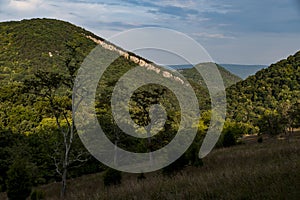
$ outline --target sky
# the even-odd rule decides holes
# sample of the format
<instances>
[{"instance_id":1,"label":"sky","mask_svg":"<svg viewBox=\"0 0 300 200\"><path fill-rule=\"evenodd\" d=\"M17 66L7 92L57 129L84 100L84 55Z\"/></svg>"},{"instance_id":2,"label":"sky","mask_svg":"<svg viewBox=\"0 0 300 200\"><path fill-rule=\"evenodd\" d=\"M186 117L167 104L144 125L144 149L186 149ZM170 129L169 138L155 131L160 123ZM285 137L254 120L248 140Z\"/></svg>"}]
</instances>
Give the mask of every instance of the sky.
<instances>
[{"instance_id":1,"label":"sky","mask_svg":"<svg viewBox=\"0 0 300 200\"><path fill-rule=\"evenodd\" d=\"M167 28L181 32L189 36L194 39L204 47L216 63L247 64L259 64L268 65L295 53L300 49L300 0L162 0L158 1L152 0L130 0L126 1L114 0L0 0L0 21L6 21L36 18L53 18L67 21L93 32L103 38L109 38L117 33L135 28L154 27Z\"/></svg>"}]
</instances>

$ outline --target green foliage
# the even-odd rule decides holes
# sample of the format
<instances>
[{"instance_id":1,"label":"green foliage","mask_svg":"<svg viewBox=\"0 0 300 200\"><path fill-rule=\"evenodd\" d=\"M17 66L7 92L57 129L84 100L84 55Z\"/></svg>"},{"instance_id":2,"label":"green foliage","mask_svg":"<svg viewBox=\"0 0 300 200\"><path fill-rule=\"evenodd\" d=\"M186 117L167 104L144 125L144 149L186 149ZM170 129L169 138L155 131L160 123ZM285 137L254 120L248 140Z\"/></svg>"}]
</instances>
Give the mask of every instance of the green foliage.
<instances>
[{"instance_id":1,"label":"green foliage","mask_svg":"<svg viewBox=\"0 0 300 200\"><path fill-rule=\"evenodd\" d=\"M103 177L103 182L105 186L116 185L122 184L121 183L122 175L120 171L110 168L108 168L105 173Z\"/></svg>"},{"instance_id":2,"label":"green foliage","mask_svg":"<svg viewBox=\"0 0 300 200\"><path fill-rule=\"evenodd\" d=\"M64 120L60 116L58 121L62 124L62 129L67 130L67 120L71 120L71 108L72 82L81 63L85 57L96 45L96 44L85 36L91 36L100 40L104 40L91 33L69 23L57 20L47 19L35 19L31 20L24 20L20 22L0 22L0 121L1 139L5 139L0 147L1 158L0 167L1 175L0 186L2 191L6 191L5 184L8 168L12 162L12 157L16 156L23 157L35 167L33 175L33 184L37 185L59 180L56 171L54 157L58 163L62 159L61 155L62 143L63 139L58 129L55 117L63 111L66 117ZM71 171L70 176L75 177L87 173L92 173L99 170L99 163L94 160L89 162L90 167L80 166ZM84 160L89 156L78 137L74 137L74 148L70 155L72 159L77 158L78 154L83 155L76 160ZM2 129L8 129L12 131L12 134L2 133ZM70 162L72 168L79 164L78 161ZM51 102L47 101L50 97ZM19 138L15 139L16 134Z\"/></svg>"},{"instance_id":3,"label":"green foliage","mask_svg":"<svg viewBox=\"0 0 300 200\"><path fill-rule=\"evenodd\" d=\"M220 65L216 64L217 67L223 79L224 84L226 88L231 86L242 80L241 78L231 73ZM180 73L188 79L193 81L205 88L206 88L206 83L205 83L203 78L202 77L195 68L190 68L192 69L187 69L179 70ZM201 65L203 65L202 63Z\"/></svg>"},{"instance_id":4,"label":"green foliage","mask_svg":"<svg viewBox=\"0 0 300 200\"><path fill-rule=\"evenodd\" d=\"M14 162L10 167L10 168L7 173L8 177L7 182L6 180L7 190L7 195L10 200L24 200L30 195L31 191L32 184L31 173L28 168L26 161L19 159L18 159L14 161Z\"/></svg>"},{"instance_id":5,"label":"green foliage","mask_svg":"<svg viewBox=\"0 0 300 200\"><path fill-rule=\"evenodd\" d=\"M174 175L178 172L179 172L184 169L185 166L189 164L189 160L187 158L185 154L180 157L174 162L167 166L162 169L162 173L165 175L169 176Z\"/></svg>"},{"instance_id":6,"label":"green foliage","mask_svg":"<svg viewBox=\"0 0 300 200\"><path fill-rule=\"evenodd\" d=\"M35 190L31 193L30 198L32 200L41 200L45 199L45 192L41 190Z\"/></svg>"},{"instance_id":7,"label":"green foliage","mask_svg":"<svg viewBox=\"0 0 300 200\"><path fill-rule=\"evenodd\" d=\"M284 128L285 128L282 122L282 115L281 115L275 110L270 110L266 109L262 115L261 114L258 123L259 128L260 126L260 133L274 135L272 136L277 135L284 132Z\"/></svg>"},{"instance_id":8,"label":"green foliage","mask_svg":"<svg viewBox=\"0 0 300 200\"><path fill-rule=\"evenodd\" d=\"M225 132L224 134L222 143L223 147L228 147L236 145L236 137L234 133L232 132Z\"/></svg>"},{"instance_id":9,"label":"green foliage","mask_svg":"<svg viewBox=\"0 0 300 200\"><path fill-rule=\"evenodd\" d=\"M247 134L257 134L259 130L259 128L249 123L238 122L227 119L225 122L222 133L219 140L217 144L217 147L229 147L234 145L239 144L238 139L244 135Z\"/></svg>"},{"instance_id":10,"label":"green foliage","mask_svg":"<svg viewBox=\"0 0 300 200\"><path fill-rule=\"evenodd\" d=\"M0 178L0 191L6 191L6 182L8 177L7 173L10 167L13 163L15 157L21 157L28 158L28 155L25 154L29 153L27 151L26 153L27 147L24 143L24 138L22 135L14 133L10 130L4 129L5 130L0 129ZM24 155L22 152L20 151L24 151Z\"/></svg>"},{"instance_id":11,"label":"green foliage","mask_svg":"<svg viewBox=\"0 0 300 200\"><path fill-rule=\"evenodd\" d=\"M297 116L297 112L295 108L300 97L300 52L298 52L293 56L291 56L258 72L253 76L251 76L244 81L239 82L227 89L228 117L238 122L242 122L251 124L254 126L259 126L261 133L267 133L274 135L284 132L291 124L297 121L293 116ZM294 114L289 115L289 113L294 112Z\"/></svg>"}]
</instances>

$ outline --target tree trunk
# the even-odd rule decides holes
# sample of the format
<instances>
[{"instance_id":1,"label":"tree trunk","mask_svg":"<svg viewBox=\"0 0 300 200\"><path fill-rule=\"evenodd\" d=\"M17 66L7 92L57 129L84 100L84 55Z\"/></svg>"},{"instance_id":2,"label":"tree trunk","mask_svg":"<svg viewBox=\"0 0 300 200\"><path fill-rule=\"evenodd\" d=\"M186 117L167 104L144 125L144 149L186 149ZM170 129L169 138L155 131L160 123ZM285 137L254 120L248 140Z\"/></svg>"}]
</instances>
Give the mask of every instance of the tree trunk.
<instances>
[{"instance_id":1,"label":"tree trunk","mask_svg":"<svg viewBox=\"0 0 300 200\"><path fill-rule=\"evenodd\" d=\"M148 139L147 137L148 141L148 144L149 158L150 165L153 166L153 156L152 151L151 136L151 127L150 125L147 129L147 133Z\"/></svg>"},{"instance_id":2,"label":"tree trunk","mask_svg":"<svg viewBox=\"0 0 300 200\"><path fill-rule=\"evenodd\" d=\"M66 188L67 184L66 180L67 182L67 168L66 166L63 170L62 177L62 181L61 194L61 198L64 198L66 193Z\"/></svg>"},{"instance_id":3,"label":"tree trunk","mask_svg":"<svg viewBox=\"0 0 300 200\"><path fill-rule=\"evenodd\" d=\"M62 180L61 197L64 198L66 193L67 181L67 176L69 164L69 157L71 141L70 140L70 144L68 144L66 138L65 140L65 154L63 164Z\"/></svg>"},{"instance_id":4,"label":"tree trunk","mask_svg":"<svg viewBox=\"0 0 300 200\"><path fill-rule=\"evenodd\" d=\"M291 129L287 132L289 132L288 137L287 141L288 139L288 142L290 142L290 138L292 135L294 131L294 128L292 127L289 128Z\"/></svg>"},{"instance_id":5,"label":"tree trunk","mask_svg":"<svg viewBox=\"0 0 300 200\"><path fill-rule=\"evenodd\" d=\"M114 155L114 165L117 166L118 166L118 141L116 138L115 142Z\"/></svg>"},{"instance_id":6,"label":"tree trunk","mask_svg":"<svg viewBox=\"0 0 300 200\"><path fill-rule=\"evenodd\" d=\"M113 128L115 136L115 140L114 145L115 143L114 152L114 165L117 166L118 166L118 143L120 139L119 136L119 132L117 131L119 131L116 124L114 124Z\"/></svg>"}]
</instances>

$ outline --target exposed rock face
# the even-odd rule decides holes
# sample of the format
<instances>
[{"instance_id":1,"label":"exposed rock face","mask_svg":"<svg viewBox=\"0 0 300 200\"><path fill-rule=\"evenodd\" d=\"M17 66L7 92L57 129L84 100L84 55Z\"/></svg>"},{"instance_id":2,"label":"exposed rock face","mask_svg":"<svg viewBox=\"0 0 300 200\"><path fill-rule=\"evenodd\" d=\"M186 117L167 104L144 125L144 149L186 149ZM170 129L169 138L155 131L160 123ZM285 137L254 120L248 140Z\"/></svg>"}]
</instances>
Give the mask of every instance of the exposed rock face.
<instances>
[{"instance_id":1,"label":"exposed rock face","mask_svg":"<svg viewBox=\"0 0 300 200\"><path fill-rule=\"evenodd\" d=\"M162 73L163 77L167 78L171 78L180 83L183 84L185 83L181 78L177 76L173 76L170 72L161 70L161 69L150 63L148 63L144 60L132 55L129 55L129 53L120 49L113 45L109 44L108 44L105 42L92 37L93 36L86 36L87 38L92 40L93 41L97 44L102 46L105 49L116 52L121 56L122 56L126 59L131 61L139 65L139 66L147 68L147 70L153 71L157 73L158 74Z\"/></svg>"}]
</instances>

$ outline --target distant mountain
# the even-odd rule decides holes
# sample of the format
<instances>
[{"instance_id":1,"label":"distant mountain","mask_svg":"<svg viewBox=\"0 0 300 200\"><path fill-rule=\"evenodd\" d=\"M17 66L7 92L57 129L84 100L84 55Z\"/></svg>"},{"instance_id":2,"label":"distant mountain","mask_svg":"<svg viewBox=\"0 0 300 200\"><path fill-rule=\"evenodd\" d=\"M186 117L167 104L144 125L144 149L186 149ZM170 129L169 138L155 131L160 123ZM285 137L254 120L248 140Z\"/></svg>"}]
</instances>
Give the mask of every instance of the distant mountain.
<instances>
[{"instance_id":1,"label":"distant mountain","mask_svg":"<svg viewBox=\"0 0 300 200\"><path fill-rule=\"evenodd\" d=\"M178 71L186 78L194 81L203 87L206 87L206 85L202 77L197 71L195 68L178 68ZM219 65L217 65L218 68L221 75L223 79L224 84L226 88L242 80L241 78L233 74L221 66ZM205 63L203 64L198 64L201 65L205 65ZM183 65L187 67L189 65Z\"/></svg>"},{"instance_id":2,"label":"distant mountain","mask_svg":"<svg viewBox=\"0 0 300 200\"><path fill-rule=\"evenodd\" d=\"M260 70L268 67L265 65L250 65L232 64L219 64L223 67L232 73L242 78L243 79L245 79L250 76L253 75Z\"/></svg>"},{"instance_id":3,"label":"distant mountain","mask_svg":"<svg viewBox=\"0 0 300 200\"><path fill-rule=\"evenodd\" d=\"M226 70L235 75L243 79L245 79L250 76L255 74L258 71L262 69L268 67L265 65L250 65L232 64L219 64L219 66L221 66ZM168 67L178 70L187 69L189 69L193 67L193 65L187 64L182 64L180 65L169 65Z\"/></svg>"},{"instance_id":4,"label":"distant mountain","mask_svg":"<svg viewBox=\"0 0 300 200\"><path fill-rule=\"evenodd\" d=\"M176 70L188 69L193 68L193 65L189 64L180 64L176 65L166 65L169 67Z\"/></svg>"}]
</instances>

